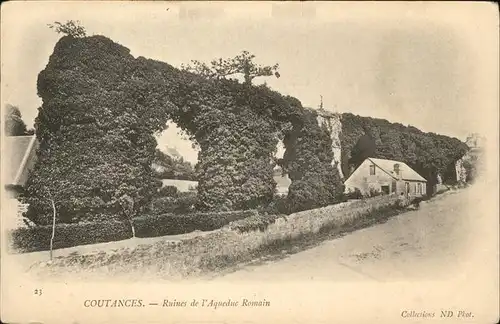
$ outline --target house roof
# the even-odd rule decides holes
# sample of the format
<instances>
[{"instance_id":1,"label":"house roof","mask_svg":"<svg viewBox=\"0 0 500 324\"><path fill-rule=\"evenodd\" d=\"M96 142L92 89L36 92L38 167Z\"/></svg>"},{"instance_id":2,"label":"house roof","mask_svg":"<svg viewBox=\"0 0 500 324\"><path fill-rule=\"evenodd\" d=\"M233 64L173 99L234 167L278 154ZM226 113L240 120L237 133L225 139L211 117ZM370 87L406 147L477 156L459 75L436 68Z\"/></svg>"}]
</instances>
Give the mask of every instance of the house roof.
<instances>
[{"instance_id":1,"label":"house roof","mask_svg":"<svg viewBox=\"0 0 500 324\"><path fill-rule=\"evenodd\" d=\"M4 155L2 166L2 173L3 183L7 185L24 185L27 179L29 169L33 166L36 156L36 148L38 147L38 143L34 134L29 136L6 136L3 143L4 147L3 151Z\"/></svg>"},{"instance_id":2,"label":"house roof","mask_svg":"<svg viewBox=\"0 0 500 324\"><path fill-rule=\"evenodd\" d=\"M415 181L428 181L420 175L414 170L405 163L400 161L383 159L373 158L366 159L369 160L373 163L378 167L391 176L396 179L398 178L394 171L394 165L399 163L399 168L402 175L402 180Z\"/></svg>"}]
</instances>

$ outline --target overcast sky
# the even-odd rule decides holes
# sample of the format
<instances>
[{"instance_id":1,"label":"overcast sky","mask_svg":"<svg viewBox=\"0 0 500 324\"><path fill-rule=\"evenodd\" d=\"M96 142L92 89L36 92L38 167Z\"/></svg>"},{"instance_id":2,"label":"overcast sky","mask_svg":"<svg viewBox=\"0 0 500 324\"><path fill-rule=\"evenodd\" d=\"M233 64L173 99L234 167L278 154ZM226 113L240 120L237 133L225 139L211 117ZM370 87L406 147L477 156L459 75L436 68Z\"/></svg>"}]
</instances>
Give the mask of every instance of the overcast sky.
<instances>
[{"instance_id":1,"label":"overcast sky","mask_svg":"<svg viewBox=\"0 0 500 324\"><path fill-rule=\"evenodd\" d=\"M46 65L59 36L45 25L54 21L80 20L89 34L102 34L129 48L132 55L162 60L176 66L194 59L204 61L219 57L232 57L244 50L254 53L258 63L271 65L279 62L281 79L267 78L268 85L284 94L289 94L300 99L304 106L317 107L322 94L326 109L381 118L412 125L424 130L457 137L463 140L472 131L484 131L487 112L497 92L493 89L491 68L497 54L498 39L490 34L494 16L480 16L488 5L419 3L379 4L325 3L199 4L149 3L86 3L85 7L72 3L49 5L45 2L12 2L2 7L2 102L18 105L28 125L32 126L41 102L36 90L37 75Z\"/></svg>"}]
</instances>

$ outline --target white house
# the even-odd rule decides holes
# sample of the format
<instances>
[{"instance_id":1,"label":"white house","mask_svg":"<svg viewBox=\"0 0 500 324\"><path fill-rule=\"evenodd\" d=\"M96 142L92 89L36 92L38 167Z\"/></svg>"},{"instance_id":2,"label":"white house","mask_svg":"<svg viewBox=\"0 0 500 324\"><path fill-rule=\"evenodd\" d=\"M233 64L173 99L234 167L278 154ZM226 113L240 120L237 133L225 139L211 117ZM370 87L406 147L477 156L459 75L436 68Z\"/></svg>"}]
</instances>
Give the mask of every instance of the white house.
<instances>
[{"instance_id":1,"label":"white house","mask_svg":"<svg viewBox=\"0 0 500 324\"><path fill-rule=\"evenodd\" d=\"M421 176L409 166L403 162L391 160L372 158L367 158L348 178L345 182L345 193L354 192L357 188L363 195L369 195L371 191L381 192L387 194L394 193L399 194L403 193L410 196L422 196L426 194L426 186L427 180Z\"/></svg>"}]
</instances>

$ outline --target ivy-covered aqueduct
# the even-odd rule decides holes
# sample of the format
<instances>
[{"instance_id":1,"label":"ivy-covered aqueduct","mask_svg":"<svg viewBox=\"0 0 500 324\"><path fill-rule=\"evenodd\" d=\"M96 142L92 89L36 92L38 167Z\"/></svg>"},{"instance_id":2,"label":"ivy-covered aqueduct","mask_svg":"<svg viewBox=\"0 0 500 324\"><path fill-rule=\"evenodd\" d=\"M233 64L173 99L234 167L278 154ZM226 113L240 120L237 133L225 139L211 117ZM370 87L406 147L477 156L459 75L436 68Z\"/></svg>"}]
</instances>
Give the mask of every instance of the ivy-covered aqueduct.
<instances>
[{"instance_id":1,"label":"ivy-covered aqueduct","mask_svg":"<svg viewBox=\"0 0 500 324\"><path fill-rule=\"evenodd\" d=\"M45 197L52 197L56 204L59 222L97 221L122 217L124 212L123 197L128 197L127 213L129 217L148 212L151 200L161 185L151 168L156 146L155 134L165 129L167 121L172 120L183 129L200 148L196 170L198 184L197 209L201 211L222 211L260 208L274 202L276 183L273 178L273 169L278 162L292 181L288 191L287 209L295 211L333 204L342 199L343 187L340 170L347 173L351 163L360 163L365 155L359 143L367 135L376 147L370 152L378 157L405 161L429 180L438 172L454 177L454 164L467 152L467 146L457 139L431 133L424 133L415 128L382 120L345 114L334 120L342 124L333 135L331 119L318 116L317 111L304 108L298 99L275 92L264 85L258 86L225 79L211 79L176 68L166 63L140 57L134 58L128 49L103 36L79 37L64 36L57 43L46 67L38 76L38 94L44 101L34 125L40 146L37 153L38 161L27 182L24 199L31 205L26 216L38 224L51 224L52 210ZM286 145L283 160L274 159L279 139Z\"/></svg>"},{"instance_id":2,"label":"ivy-covered aqueduct","mask_svg":"<svg viewBox=\"0 0 500 324\"><path fill-rule=\"evenodd\" d=\"M343 185L336 169L331 163L333 156L330 137L326 129L318 125L315 114L303 107L296 98L281 95L265 86L241 84L233 80L213 80L175 68L166 63L140 57L134 58L128 49L103 36L76 38L67 35L59 40L47 65L38 78L38 94L44 100L35 124L39 141L38 162L28 181L26 189L31 211L27 215L38 223L48 223L51 208L43 198L48 194L57 198L60 221L97 220L102 217L111 218L120 213L118 200L125 195L133 199L134 214L144 212L152 195L162 185L152 174L151 167L156 145L155 134L164 130L167 120L173 120L199 144L200 150L197 167L198 185L198 209L222 211L255 208L272 202L276 184L273 178L274 157L278 141L283 139L286 149L282 164L292 180L288 197L300 209L333 203L343 191Z\"/></svg>"}]
</instances>

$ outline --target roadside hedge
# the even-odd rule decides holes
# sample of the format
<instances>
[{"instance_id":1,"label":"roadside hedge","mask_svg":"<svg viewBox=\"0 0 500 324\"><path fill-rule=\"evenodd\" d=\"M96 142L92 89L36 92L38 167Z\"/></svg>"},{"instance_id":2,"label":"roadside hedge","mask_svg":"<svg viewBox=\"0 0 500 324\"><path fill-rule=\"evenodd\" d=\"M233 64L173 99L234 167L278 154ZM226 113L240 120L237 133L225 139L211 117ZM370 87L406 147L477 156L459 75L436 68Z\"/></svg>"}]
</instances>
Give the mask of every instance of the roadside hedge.
<instances>
[{"instance_id":1,"label":"roadside hedge","mask_svg":"<svg viewBox=\"0 0 500 324\"><path fill-rule=\"evenodd\" d=\"M135 232L137 237L153 237L189 233L196 230L205 231L211 231L223 227L231 222L253 216L258 213L254 210L245 210L241 211L217 212L196 213L180 215L176 214L148 215L135 218L134 221Z\"/></svg>"},{"instance_id":2,"label":"roadside hedge","mask_svg":"<svg viewBox=\"0 0 500 324\"><path fill-rule=\"evenodd\" d=\"M81 245L94 244L127 239L132 237L131 227L126 223L115 221L110 222L102 222L62 224L57 224L52 248L57 249L71 247ZM28 252L45 251L50 249L50 241L52 233L52 226L37 226L30 228L19 228L11 231L10 234L12 245L11 247L14 251L23 253Z\"/></svg>"},{"instance_id":3,"label":"roadside hedge","mask_svg":"<svg viewBox=\"0 0 500 324\"><path fill-rule=\"evenodd\" d=\"M220 228L234 221L257 215L256 210L246 210L242 211L196 213L181 215L174 214L152 215L141 216L133 219L136 237L153 237L189 233L196 230L209 231ZM68 224L57 224L53 244L53 249L59 249L82 245L110 242L132 238L132 233L129 224L117 221L109 222L76 223ZM23 253L49 250L53 226L45 225L28 228L20 228L13 230L9 233L11 240L11 249L16 252Z\"/></svg>"}]
</instances>

